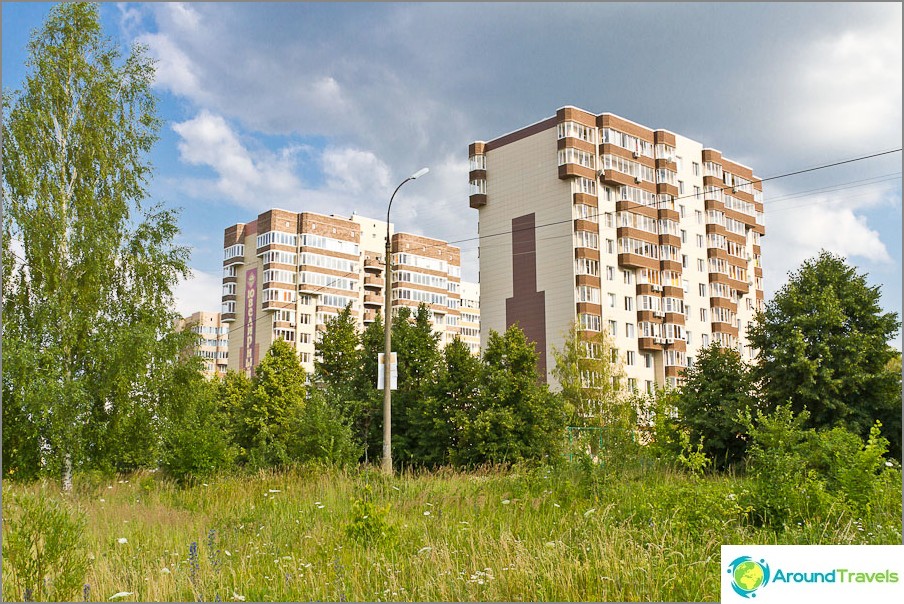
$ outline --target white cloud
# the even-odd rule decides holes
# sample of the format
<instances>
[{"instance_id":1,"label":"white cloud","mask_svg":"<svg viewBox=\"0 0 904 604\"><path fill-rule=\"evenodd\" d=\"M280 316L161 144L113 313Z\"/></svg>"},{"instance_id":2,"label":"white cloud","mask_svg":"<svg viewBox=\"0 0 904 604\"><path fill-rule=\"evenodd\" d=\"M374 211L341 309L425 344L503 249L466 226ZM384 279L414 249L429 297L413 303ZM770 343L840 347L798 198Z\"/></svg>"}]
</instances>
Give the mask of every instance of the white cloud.
<instances>
[{"instance_id":1,"label":"white cloud","mask_svg":"<svg viewBox=\"0 0 904 604\"><path fill-rule=\"evenodd\" d=\"M222 277L201 271L197 269L192 269L192 275L188 278L181 281L174 289L174 295L176 306L176 310L181 316L186 317L198 311L219 312L221 307L222 285Z\"/></svg>"},{"instance_id":2,"label":"white cloud","mask_svg":"<svg viewBox=\"0 0 904 604\"><path fill-rule=\"evenodd\" d=\"M161 34L142 34L135 39L138 43L147 46L151 57L156 60L155 87L166 89L177 95L185 96L198 101L206 100L197 72L197 68L180 47L173 42L168 36Z\"/></svg>"},{"instance_id":3,"label":"white cloud","mask_svg":"<svg viewBox=\"0 0 904 604\"><path fill-rule=\"evenodd\" d=\"M788 272L796 270L804 260L814 256L824 249L847 258L885 266L893 261L878 231L871 228L862 212L866 209L888 204L894 194L891 187L879 184L865 186L856 194L833 195L829 193L816 194L797 200L778 201L771 205L767 202L765 215L767 236L762 244L766 295L771 296L786 281Z\"/></svg>"},{"instance_id":4,"label":"white cloud","mask_svg":"<svg viewBox=\"0 0 904 604\"><path fill-rule=\"evenodd\" d=\"M259 151L256 157L243 145L236 134L223 118L203 109L195 118L172 125L173 129L181 138L178 147L181 159L190 164L210 167L219 175L214 184L216 191L232 201L250 208L257 209L298 197L301 188L301 182L294 172L294 148L288 147L275 154L265 150Z\"/></svg>"},{"instance_id":5,"label":"white cloud","mask_svg":"<svg viewBox=\"0 0 904 604\"><path fill-rule=\"evenodd\" d=\"M327 186L338 191L343 191L356 196L363 194L367 194L372 197L379 197L384 195L390 186L390 172L386 164L382 161L372 152L354 148L326 148L322 156L322 167L327 182Z\"/></svg>"}]
</instances>

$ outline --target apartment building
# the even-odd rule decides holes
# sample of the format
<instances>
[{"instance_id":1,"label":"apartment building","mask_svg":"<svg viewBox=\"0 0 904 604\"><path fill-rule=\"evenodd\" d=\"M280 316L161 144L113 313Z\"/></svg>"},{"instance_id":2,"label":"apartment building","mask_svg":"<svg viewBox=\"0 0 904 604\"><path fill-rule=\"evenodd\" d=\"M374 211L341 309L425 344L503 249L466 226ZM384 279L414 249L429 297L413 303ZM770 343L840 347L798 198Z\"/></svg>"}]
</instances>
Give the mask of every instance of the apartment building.
<instances>
[{"instance_id":1,"label":"apartment building","mask_svg":"<svg viewBox=\"0 0 904 604\"><path fill-rule=\"evenodd\" d=\"M460 330L460 338L475 356L479 355L481 350L480 343L480 287L478 283L462 282L461 289Z\"/></svg>"},{"instance_id":2,"label":"apartment building","mask_svg":"<svg viewBox=\"0 0 904 604\"><path fill-rule=\"evenodd\" d=\"M747 360L755 355L745 335L764 299L760 258L764 230L762 186L751 169L698 142L666 130L650 128L609 113L596 114L567 105L554 116L495 139L470 144L470 206L478 210L480 236L507 233L480 249L481 336L484 347L488 333L518 323L538 348L540 370L552 384L553 349L562 347L565 332L574 320L584 332L610 331L625 367L628 387L651 391L655 384L675 385L700 349L714 341L738 349Z\"/></svg>"},{"instance_id":3,"label":"apartment building","mask_svg":"<svg viewBox=\"0 0 904 604\"><path fill-rule=\"evenodd\" d=\"M228 363L228 341L229 325L223 321L221 313L213 313L201 311L194 313L190 316L177 319L174 326L176 331L182 331L187 329L199 336L198 342L193 348L191 353L203 359L204 373L209 377L223 376L226 372Z\"/></svg>"},{"instance_id":4,"label":"apartment building","mask_svg":"<svg viewBox=\"0 0 904 604\"><path fill-rule=\"evenodd\" d=\"M313 371L317 333L324 331L326 322L348 305L360 329L373 322L384 306L386 222L359 216L343 217L273 209L259 215L255 221L226 228L224 238L223 320L232 324L234 337L230 339L229 368L250 374L276 338L280 338L295 345L305 370ZM430 311L434 328L442 345L458 334L461 276L459 249L442 241L406 233L393 233L390 224L393 273L391 304L393 309L425 303Z\"/></svg>"}]
</instances>

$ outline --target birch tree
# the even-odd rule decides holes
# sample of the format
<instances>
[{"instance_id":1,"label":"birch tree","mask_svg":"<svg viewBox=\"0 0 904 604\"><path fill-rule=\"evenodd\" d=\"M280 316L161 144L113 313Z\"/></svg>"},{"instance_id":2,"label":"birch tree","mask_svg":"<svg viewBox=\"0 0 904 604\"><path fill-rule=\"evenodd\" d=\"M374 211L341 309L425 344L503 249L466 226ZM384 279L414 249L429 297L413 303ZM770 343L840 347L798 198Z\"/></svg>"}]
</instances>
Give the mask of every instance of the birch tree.
<instances>
[{"instance_id":1,"label":"birch tree","mask_svg":"<svg viewBox=\"0 0 904 604\"><path fill-rule=\"evenodd\" d=\"M21 89L4 94L3 128L3 338L4 468L9 473L60 472L73 465L118 471L152 463L156 444L155 390L176 358L180 340L172 332L172 288L187 271L187 249L173 245L177 230L175 213L159 206L144 207L152 168L148 158L160 125L151 86L155 68L141 47L133 47L124 58L115 44L103 35L96 4L62 3L54 6L43 28L34 33L28 46L27 75Z\"/></svg>"}]
</instances>

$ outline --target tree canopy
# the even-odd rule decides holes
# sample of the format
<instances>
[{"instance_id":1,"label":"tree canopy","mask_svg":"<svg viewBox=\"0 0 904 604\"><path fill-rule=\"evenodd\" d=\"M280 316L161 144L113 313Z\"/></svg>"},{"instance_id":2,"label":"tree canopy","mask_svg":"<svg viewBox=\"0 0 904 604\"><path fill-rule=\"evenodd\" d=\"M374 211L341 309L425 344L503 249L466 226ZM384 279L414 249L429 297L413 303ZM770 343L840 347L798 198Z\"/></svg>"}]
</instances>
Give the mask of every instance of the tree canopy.
<instances>
[{"instance_id":1,"label":"tree canopy","mask_svg":"<svg viewBox=\"0 0 904 604\"><path fill-rule=\"evenodd\" d=\"M63 3L54 5L43 28L34 34L28 46L27 75L22 89L4 94L3 141L3 339L4 457L6 470L34 474L70 465L125 470L154 462L157 408L156 394L186 336L172 334L172 288L187 272L187 249L173 244L178 231L174 211L143 206L152 169L147 156L158 136L160 124L151 87L155 67L142 48L134 46L125 58L102 32L96 4Z\"/></svg>"},{"instance_id":2,"label":"tree canopy","mask_svg":"<svg viewBox=\"0 0 904 604\"><path fill-rule=\"evenodd\" d=\"M887 342L899 332L900 324L897 314L883 312L880 303L880 286L868 286L865 275L861 275L841 257L822 251L819 255L804 262L769 303L750 331L750 343L760 351L754 375L760 382L767 407L773 409L789 402L794 413L808 412L807 428L842 426L866 438L875 420L881 420L894 454L900 454L901 438L901 375L889 369L896 353Z\"/></svg>"}]
</instances>

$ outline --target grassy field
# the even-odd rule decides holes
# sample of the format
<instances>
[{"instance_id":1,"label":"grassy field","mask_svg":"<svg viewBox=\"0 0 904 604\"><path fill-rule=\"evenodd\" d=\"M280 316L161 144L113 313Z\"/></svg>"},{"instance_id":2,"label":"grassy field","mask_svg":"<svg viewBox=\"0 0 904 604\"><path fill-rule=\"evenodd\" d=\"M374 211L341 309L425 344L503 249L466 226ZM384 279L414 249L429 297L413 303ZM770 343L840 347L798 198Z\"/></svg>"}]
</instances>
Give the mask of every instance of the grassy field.
<instances>
[{"instance_id":1,"label":"grassy field","mask_svg":"<svg viewBox=\"0 0 904 604\"><path fill-rule=\"evenodd\" d=\"M583 463L555 469L415 472L387 478L370 469L348 471L314 468L221 477L184 488L146 472L111 480L78 476L72 495L62 496L56 484L4 485L4 517L10 497L27 490L65 501L86 514L84 547L92 561L85 580L87 599L101 601L125 591L121 599L148 601L357 601L404 600L427 601L718 601L720 544L797 543L849 544L901 542L900 486L879 503L869 523L840 510L780 529L756 528L744 503L746 481L730 477L694 478L677 472L651 468L616 474ZM4 561L4 598L19 599L15 578Z\"/></svg>"}]
</instances>

